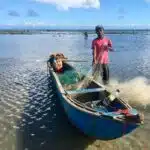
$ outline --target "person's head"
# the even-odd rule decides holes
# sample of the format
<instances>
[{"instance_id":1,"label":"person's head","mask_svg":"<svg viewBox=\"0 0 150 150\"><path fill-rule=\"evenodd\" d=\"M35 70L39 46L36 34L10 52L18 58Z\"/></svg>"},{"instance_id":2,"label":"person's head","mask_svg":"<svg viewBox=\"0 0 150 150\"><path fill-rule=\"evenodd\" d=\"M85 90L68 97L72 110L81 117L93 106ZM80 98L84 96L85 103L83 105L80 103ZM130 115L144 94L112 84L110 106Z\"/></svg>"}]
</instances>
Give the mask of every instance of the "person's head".
<instances>
[{"instance_id":1,"label":"person's head","mask_svg":"<svg viewBox=\"0 0 150 150\"><path fill-rule=\"evenodd\" d=\"M60 57L56 57L55 60L54 65L56 70L57 69L61 69L63 67L63 63L61 58Z\"/></svg>"},{"instance_id":2,"label":"person's head","mask_svg":"<svg viewBox=\"0 0 150 150\"><path fill-rule=\"evenodd\" d=\"M95 31L99 38L103 38L104 36L104 30L103 26L99 26L99 25L95 27Z\"/></svg>"}]
</instances>

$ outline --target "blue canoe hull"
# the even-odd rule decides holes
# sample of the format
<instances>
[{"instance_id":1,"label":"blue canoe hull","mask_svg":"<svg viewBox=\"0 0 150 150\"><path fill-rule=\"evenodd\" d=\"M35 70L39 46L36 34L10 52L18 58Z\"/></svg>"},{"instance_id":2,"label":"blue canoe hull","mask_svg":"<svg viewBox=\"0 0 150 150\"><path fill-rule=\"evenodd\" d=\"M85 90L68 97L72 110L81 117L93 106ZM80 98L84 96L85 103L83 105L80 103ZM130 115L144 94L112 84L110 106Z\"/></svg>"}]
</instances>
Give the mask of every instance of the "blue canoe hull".
<instances>
[{"instance_id":1,"label":"blue canoe hull","mask_svg":"<svg viewBox=\"0 0 150 150\"><path fill-rule=\"evenodd\" d=\"M102 116L96 116L86 112L84 112L81 110L79 110L69 104L63 99L62 95L58 92L62 105L71 123L79 129L85 134L94 138L99 139L109 140L121 137L126 134L130 133L131 132L136 128L137 128L137 125L133 124L125 124L121 122L117 121L112 120L114 119L104 117Z\"/></svg>"},{"instance_id":2,"label":"blue canoe hull","mask_svg":"<svg viewBox=\"0 0 150 150\"><path fill-rule=\"evenodd\" d=\"M85 111L80 108L76 107L72 102L67 99L63 92L64 92L56 76L56 74L51 71L50 70L50 74L53 81L53 83L57 91L57 93L59 97L60 102L66 113L68 117L70 122L82 132L88 136L98 139L109 140L121 137L131 132L136 128L139 126L136 124L128 123L124 123L120 121L117 121L111 118L98 115L95 115L89 112Z\"/></svg>"}]
</instances>

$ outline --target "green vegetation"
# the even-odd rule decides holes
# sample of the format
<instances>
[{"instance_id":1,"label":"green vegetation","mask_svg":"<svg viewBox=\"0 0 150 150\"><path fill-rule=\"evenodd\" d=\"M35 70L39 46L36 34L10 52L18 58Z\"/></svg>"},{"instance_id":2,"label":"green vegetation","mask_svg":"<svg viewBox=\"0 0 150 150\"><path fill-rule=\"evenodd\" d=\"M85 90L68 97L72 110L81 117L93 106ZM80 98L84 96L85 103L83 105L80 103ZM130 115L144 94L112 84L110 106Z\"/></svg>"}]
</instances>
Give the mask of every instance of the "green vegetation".
<instances>
[{"instance_id":1,"label":"green vegetation","mask_svg":"<svg viewBox=\"0 0 150 150\"><path fill-rule=\"evenodd\" d=\"M31 30L0 30L0 34L30 34L37 33L35 31Z\"/></svg>"}]
</instances>

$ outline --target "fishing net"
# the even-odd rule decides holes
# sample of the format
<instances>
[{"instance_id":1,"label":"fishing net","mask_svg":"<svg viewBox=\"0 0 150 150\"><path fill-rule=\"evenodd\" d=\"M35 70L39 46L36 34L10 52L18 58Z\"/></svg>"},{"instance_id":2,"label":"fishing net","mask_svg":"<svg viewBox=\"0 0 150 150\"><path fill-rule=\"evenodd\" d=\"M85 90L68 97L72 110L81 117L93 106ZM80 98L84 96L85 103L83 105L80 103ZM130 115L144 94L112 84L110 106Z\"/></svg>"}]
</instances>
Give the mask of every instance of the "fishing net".
<instances>
[{"instance_id":1,"label":"fishing net","mask_svg":"<svg viewBox=\"0 0 150 150\"><path fill-rule=\"evenodd\" d=\"M79 82L80 82L81 78L80 80L80 76L75 70L71 69L73 70L68 70L61 74L58 74L59 79L62 85L67 85L65 86L75 84Z\"/></svg>"}]
</instances>

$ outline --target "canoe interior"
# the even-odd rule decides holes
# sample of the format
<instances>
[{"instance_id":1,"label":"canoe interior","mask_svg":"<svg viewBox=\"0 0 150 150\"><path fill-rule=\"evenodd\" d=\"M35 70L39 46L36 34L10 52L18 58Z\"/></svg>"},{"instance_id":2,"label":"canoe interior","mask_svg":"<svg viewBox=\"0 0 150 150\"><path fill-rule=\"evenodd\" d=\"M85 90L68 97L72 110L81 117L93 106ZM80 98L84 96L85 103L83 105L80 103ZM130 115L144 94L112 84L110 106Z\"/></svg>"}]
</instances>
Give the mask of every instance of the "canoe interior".
<instances>
[{"instance_id":1,"label":"canoe interior","mask_svg":"<svg viewBox=\"0 0 150 150\"><path fill-rule=\"evenodd\" d=\"M125 104L120 101L120 99L115 98L115 99L109 106L109 107L104 106L104 104L102 103L104 99L106 99L110 93L107 91L106 90L98 91L94 90L100 88L98 89L104 88L98 84L94 81L92 80L88 80L88 85L86 80L85 82L85 76L77 73L75 69L73 67L66 63L64 63L64 68L65 68L63 73L57 73L58 76L61 83L63 87L66 91L72 91L72 94L69 94L69 95L71 99L79 102L93 109L99 109L99 111L104 111L106 112L115 111L119 109L126 109L127 107ZM80 93L81 92L76 93L76 91L78 91L82 90L83 88L85 91L86 92ZM94 89L93 90L91 93L90 89ZM80 89L79 87L80 85ZM87 93L86 91L87 90Z\"/></svg>"}]
</instances>

